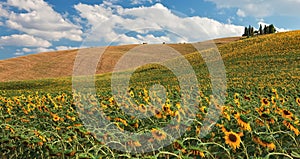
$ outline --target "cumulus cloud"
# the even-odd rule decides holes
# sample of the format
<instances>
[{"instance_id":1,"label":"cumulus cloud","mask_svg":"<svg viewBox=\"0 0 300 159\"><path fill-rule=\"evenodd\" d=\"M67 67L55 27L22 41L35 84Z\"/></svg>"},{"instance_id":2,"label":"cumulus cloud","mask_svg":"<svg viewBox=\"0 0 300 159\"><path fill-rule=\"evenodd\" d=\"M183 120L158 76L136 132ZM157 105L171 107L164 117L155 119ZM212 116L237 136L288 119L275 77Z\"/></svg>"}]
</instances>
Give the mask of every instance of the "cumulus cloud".
<instances>
[{"instance_id":1,"label":"cumulus cloud","mask_svg":"<svg viewBox=\"0 0 300 159\"><path fill-rule=\"evenodd\" d=\"M18 50L16 51L24 54L25 53L36 53L45 52L56 51L54 49L41 47L36 47L38 48L22 48L22 50Z\"/></svg>"},{"instance_id":2,"label":"cumulus cloud","mask_svg":"<svg viewBox=\"0 0 300 159\"><path fill-rule=\"evenodd\" d=\"M51 43L49 41L29 35L25 34L12 34L14 35L6 36L1 36L0 39L0 45L3 46L19 46L36 47L50 47L51 45Z\"/></svg>"},{"instance_id":3,"label":"cumulus cloud","mask_svg":"<svg viewBox=\"0 0 300 159\"><path fill-rule=\"evenodd\" d=\"M9 7L13 7L18 8L20 12L9 10L5 9L0 5L1 16L6 19L5 23L7 27L38 37L49 40L60 40L61 38L65 38L74 41L82 41L82 32L80 27L74 24L66 19L60 14L53 10L51 6L43 0L8 0L5 4Z\"/></svg>"},{"instance_id":4,"label":"cumulus cloud","mask_svg":"<svg viewBox=\"0 0 300 159\"><path fill-rule=\"evenodd\" d=\"M277 15L290 16L294 16L299 14L300 2L299 0L247 0L238 0L240 1L234 0L205 0L212 2L216 4L218 8L237 8L238 10L237 15L242 17L247 16L253 16L258 18L269 17L267 16ZM241 14L241 13L245 13L246 14Z\"/></svg>"},{"instance_id":5,"label":"cumulus cloud","mask_svg":"<svg viewBox=\"0 0 300 159\"><path fill-rule=\"evenodd\" d=\"M9 14L7 10L3 8L3 4L0 3L0 14L1 12L0 18L2 16L3 17L7 17Z\"/></svg>"},{"instance_id":6,"label":"cumulus cloud","mask_svg":"<svg viewBox=\"0 0 300 159\"><path fill-rule=\"evenodd\" d=\"M57 50L69 50L78 49L78 47L66 46L59 46L55 47L56 49Z\"/></svg>"},{"instance_id":7,"label":"cumulus cloud","mask_svg":"<svg viewBox=\"0 0 300 159\"><path fill-rule=\"evenodd\" d=\"M290 31L290 30L282 28L279 28L275 26L276 31L281 32L283 32ZM258 21L258 25L262 25L263 28L265 25L268 26L271 24L264 22L263 18L259 23Z\"/></svg>"},{"instance_id":8,"label":"cumulus cloud","mask_svg":"<svg viewBox=\"0 0 300 159\"><path fill-rule=\"evenodd\" d=\"M107 42L116 41L120 43L130 43L151 42L155 43L168 42L182 42L184 39L187 42L193 42L211 39L214 38L228 36L238 36L242 34L244 27L230 24L224 24L212 19L197 16L189 17L180 17L176 15L160 3L147 7L123 8L122 6L109 4L89 5L80 3L74 6L74 7L79 13L82 18L86 20L89 25L91 30L93 30L93 34L89 36L86 40L98 40ZM164 32L164 34L156 34L153 32ZM130 35L131 32L135 32L135 35Z\"/></svg>"},{"instance_id":9,"label":"cumulus cloud","mask_svg":"<svg viewBox=\"0 0 300 159\"><path fill-rule=\"evenodd\" d=\"M246 17L246 16L245 12L240 9L238 9L236 13L239 17Z\"/></svg>"},{"instance_id":10,"label":"cumulus cloud","mask_svg":"<svg viewBox=\"0 0 300 159\"><path fill-rule=\"evenodd\" d=\"M146 2L150 3L159 2L161 1L159 0L131 0L131 4L142 4Z\"/></svg>"}]
</instances>

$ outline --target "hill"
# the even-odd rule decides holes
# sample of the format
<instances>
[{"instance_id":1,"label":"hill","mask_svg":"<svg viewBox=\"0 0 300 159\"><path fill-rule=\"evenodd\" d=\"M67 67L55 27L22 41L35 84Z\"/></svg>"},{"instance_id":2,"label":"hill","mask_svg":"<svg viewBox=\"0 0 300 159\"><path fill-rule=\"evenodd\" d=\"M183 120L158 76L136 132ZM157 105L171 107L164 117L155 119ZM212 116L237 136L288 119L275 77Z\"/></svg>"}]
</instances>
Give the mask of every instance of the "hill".
<instances>
[{"instance_id":1,"label":"hill","mask_svg":"<svg viewBox=\"0 0 300 159\"><path fill-rule=\"evenodd\" d=\"M290 32L280 33L255 37L247 39L239 40L239 38L229 38L220 39L216 43L225 65L227 81L228 86L242 87L245 86L249 87L252 85L276 85L284 84L288 85L294 82L298 82L300 77L299 62L300 47L298 44L300 37L300 31L292 31ZM1 71L1 81L18 80L29 80L27 81L5 82L0 84L0 89L26 89L33 88L47 90L71 90L72 83L70 78L73 68L73 63L77 50L49 53L44 53L0 61ZM192 48L190 44L168 44L173 48L178 49L185 54L186 58L192 65L197 75L199 81L204 80L208 80L209 74L201 56ZM104 56L103 63L97 68L103 71L98 73L110 72L114 63L118 57L122 56L122 52L126 51L136 45L126 45L124 46L112 47L108 48L109 51ZM110 74L105 74L97 76L98 84L104 87L110 85ZM141 71L142 73L138 78L145 78L153 75L153 72ZM160 73L164 73L166 70L160 70ZM65 77L61 78L52 79L53 77ZM53 59L52 62L47 62L49 59Z\"/></svg>"},{"instance_id":2,"label":"hill","mask_svg":"<svg viewBox=\"0 0 300 159\"><path fill-rule=\"evenodd\" d=\"M93 54L93 52L103 49L103 46L98 48L92 48L61 51L40 53L36 54L18 57L0 61L0 82L7 81L31 80L47 78L55 78L62 77L71 76L73 71L74 61L78 52L78 51L86 53L88 56ZM97 74L101 74L111 72L118 59L126 52L139 45L125 45L121 46L109 46L105 51L97 70ZM169 46L177 50L184 55L191 53L195 51L191 44L166 44ZM231 38L223 38L214 40L217 46L220 46L227 43L241 39L238 37L233 37Z\"/></svg>"}]
</instances>

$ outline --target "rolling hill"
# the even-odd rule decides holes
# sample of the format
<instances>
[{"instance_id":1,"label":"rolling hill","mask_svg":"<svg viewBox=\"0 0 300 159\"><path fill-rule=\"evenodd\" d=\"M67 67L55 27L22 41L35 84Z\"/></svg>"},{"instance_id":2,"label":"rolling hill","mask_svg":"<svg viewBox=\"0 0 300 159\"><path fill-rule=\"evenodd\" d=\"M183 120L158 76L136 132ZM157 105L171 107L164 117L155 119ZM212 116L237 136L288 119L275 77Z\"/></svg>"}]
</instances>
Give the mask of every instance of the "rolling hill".
<instances>
[{"instance_id":1,"label":"rolling hill","mask_svg":"<svg viewBox=\"0 0 300 159\"><path fill-rule=\"evenodd\" d=\"M95 52L102 50L105 47L100 47L96 48L90 48L78 50L79 49L61 51L40 53L36 54L18 57L0 61L0 82L9 81L31 80L47 78L54 78L71 76L73 71L74 62L78 51L85 53L88 56L92 56L94 51ZM122 46L110 46L106 48L105 52L97 69L97 74L101 74L111 72L118 59L126 52L139 45L124 45ZM184 55L195 52L195 50L191 44L166 44L169 46L177 50ZM214 40L215 44L218 46L235 41L240 39L240 37L234 37L230 38L223 38Z\"/></svg>"}]
</instances>

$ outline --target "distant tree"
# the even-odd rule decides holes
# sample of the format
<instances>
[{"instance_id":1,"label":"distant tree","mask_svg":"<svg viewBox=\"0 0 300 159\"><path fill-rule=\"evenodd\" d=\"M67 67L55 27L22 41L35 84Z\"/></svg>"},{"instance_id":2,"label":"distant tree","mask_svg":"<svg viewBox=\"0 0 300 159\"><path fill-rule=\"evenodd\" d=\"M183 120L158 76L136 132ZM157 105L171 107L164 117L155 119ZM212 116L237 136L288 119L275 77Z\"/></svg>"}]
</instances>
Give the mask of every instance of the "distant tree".
<instances>
[{"instance_id":1,"label":"distant tree","mask_svg":"<svg viewBox=\"0 0 300 159\"><path fill-rule=\"evenodd\" d=\"M272 24L268 26L266 25L265 24L264 29L260 23L259 30L254 30L254 26L253 28L250 24L248 27L245 27L244 32L244 34L242 36L252 37L255 35L261 34L259 35L268 34L276 33L276 29L274 25Z\"/></svg>"},{"instance_id":2,"label":"distant tree","mask_svg":"<svg viewBox=\"0 0 300 159\"><path fill-rule=\"evenodd\" d=\"M264 29L264 34L268 34L269 29L268 28L265 24Z\"/></svg>"},{"instance_id":3,"label":"distant tree","mask_svg":"<svg viewBox=\"0 0 300 159\"><path fill-rule=\"evenodd\" d=\"M254 36L254 29L250 24L249 27L249 36Z\"/></svg>"},{"instance_id":4,"label":"distant tree","mask_svg":"<svg viewBox=\"0 0 300 159\"><path fill-rule=\"evenodd\" d=\"M276 30L273 24L272 24L270 25L269 26L269 34L275 33L276 31Z\"/></svg>"},{"instance_id":5,"label":"distant tree","mask_svg":"<svg viewBox=\"0 0 300 159\"><path fill-rule=\"evenodd\" d=\"M260 24L259 30L259 34L262 35L263 33L262 25Z\"/></svg>"},{"instance_id":6,"label":"distant tree","mask_svg":"<svg viewBox=\"0 0 300 159\"><path fill-rule=\"evenodd\" d=\"M244 34L241 36L248 36L248 29L249 28L245 27Z\"/></svg>"}]
</instances>

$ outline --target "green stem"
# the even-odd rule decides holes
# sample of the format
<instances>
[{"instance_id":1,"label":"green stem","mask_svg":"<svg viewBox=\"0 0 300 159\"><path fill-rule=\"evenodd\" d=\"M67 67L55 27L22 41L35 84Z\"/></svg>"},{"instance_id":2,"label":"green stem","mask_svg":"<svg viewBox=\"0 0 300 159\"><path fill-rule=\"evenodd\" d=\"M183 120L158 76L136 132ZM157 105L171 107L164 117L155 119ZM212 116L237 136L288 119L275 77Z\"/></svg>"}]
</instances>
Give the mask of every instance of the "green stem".
<instances>
[{"instance_id":1,"label":"green stem","mask_svg":"<svg viewBox=\"0 0 300 159\"><path fill-rule=\"evenodd\" d=\"M269 159L270 156L273 155L280 155L285 156L291 159L292 159L294 158L289 155L282 153L270 153L264 158Z\"/></svg>"}]
</instances>

